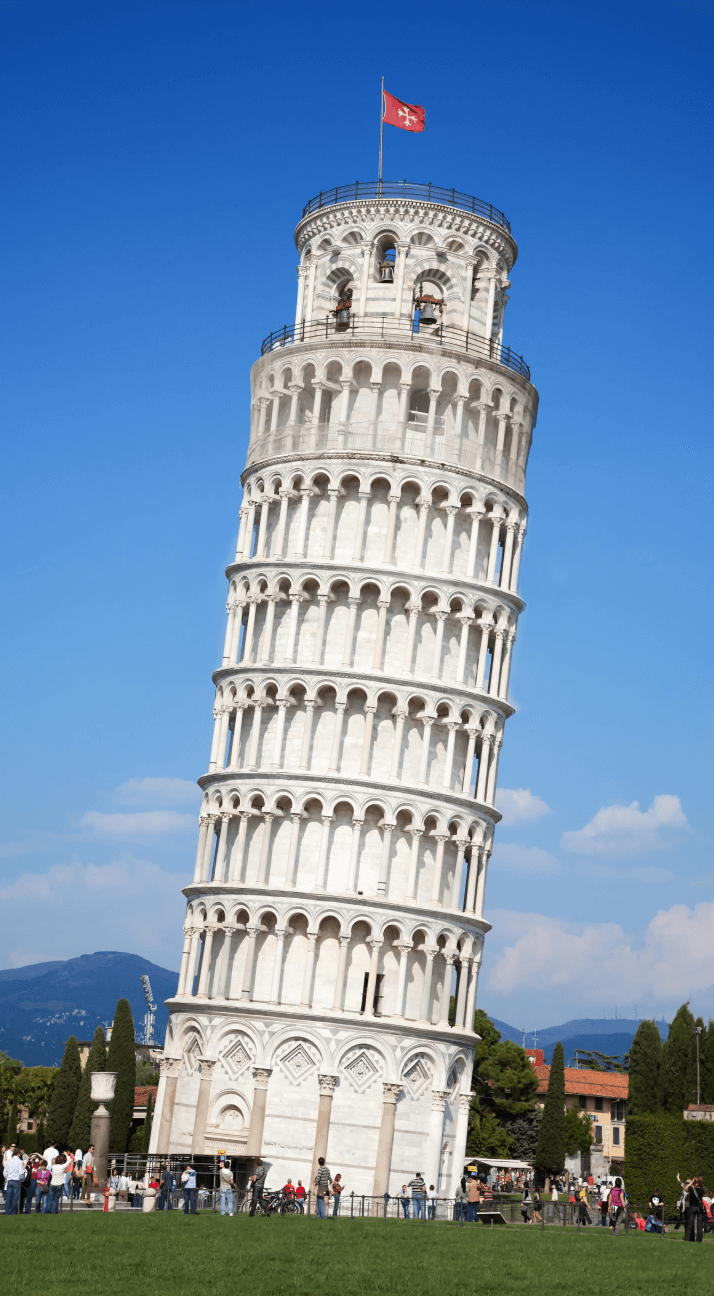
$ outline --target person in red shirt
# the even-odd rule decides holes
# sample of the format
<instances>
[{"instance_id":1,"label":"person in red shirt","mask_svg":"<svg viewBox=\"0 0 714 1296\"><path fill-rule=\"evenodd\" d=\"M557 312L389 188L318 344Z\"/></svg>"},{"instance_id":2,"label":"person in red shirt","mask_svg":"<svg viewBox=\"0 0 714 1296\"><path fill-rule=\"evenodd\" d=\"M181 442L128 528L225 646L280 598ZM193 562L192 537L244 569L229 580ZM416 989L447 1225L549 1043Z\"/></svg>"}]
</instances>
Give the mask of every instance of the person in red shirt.
<instances>
[{"instance_id":1,"label":"person in red shirt","mask_svg":"<svg viewBox=\"0 0 714 1296\"><path fill-rule=\"evenodd\" d=\"M306 1191L302 1183L302 1180L298 1180L298 1184L295 1190L295 1197L301 1213L304 1213L304 1204L306 1193Z\"/></svg>"}]
</instances>

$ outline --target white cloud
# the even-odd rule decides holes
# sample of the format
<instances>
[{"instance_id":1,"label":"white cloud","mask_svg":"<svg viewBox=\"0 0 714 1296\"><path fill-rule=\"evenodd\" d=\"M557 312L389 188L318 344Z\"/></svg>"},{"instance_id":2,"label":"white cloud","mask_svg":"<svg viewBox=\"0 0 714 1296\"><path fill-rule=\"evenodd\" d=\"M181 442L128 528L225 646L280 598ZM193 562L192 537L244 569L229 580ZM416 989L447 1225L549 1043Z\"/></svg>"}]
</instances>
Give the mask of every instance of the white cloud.
<instances>
[{"instance_id":1,"label":"white cloud","mask_svg":"<svg viewBox=\"0 0 714 1296\"><path fill-rule=\"evenodd\" d=\"M671 830L689 830L689 824L682 810L679 796L659 795L654 797L652 806L642 813L636 800L629 806L618 805L601 808L585 828L564 833L560 844L567 850L575 853L624 856L668 849L671 843Z\"/></svg>"},{"instance_id":2,"label":"white cloud","mask_svg":"<svg viewBox=\"0 0 714 1296\"><path fill-rule=\"evenodd\" d=\"M692 909L680 904L656 913L638 946L618 923L570 924L538 914L497 911L487 914L495 930L490 942L500 935L507 942L496 955L493 965L487 967L486 992L507 997L537 985L541 1000L559 988L577 986L579 1005L597 1008L600 1016L602 1004L649 1003L657 1007L707 993L714 983L714 902L702 902Z\"/></svg>"},{"instance_id":3,"label":"white cloud","mask_svg":"<svg viewBox=\"0 0 714 1296\"><path fill-rule=\"evenodd\" d=\"M150 861L127 854L105 866L77 862L53 866L43 873L24 873L0 888L0 908L10 919L14 913L32 913L32 924L7 922L0 927L0 966L8 967L71 957L101 949L113 949L146 956L166 967L177 968L180 961L185 900L180 889L190 880L188 875L166 873Z\"/></svg>"},{"instance_id":4,"label":"white cloud","mask_svg":"<svg viewBox=\"0 0 714 1296\"><path fill-rule=\"evenodd\" d=\"M132 778L116 788L114 794L115 801L121 805L132 806L148 805L155 808L170 805L199 805L202 790L193 782L177 778L147 778Z\"/></svg>"},{"instance_id":5,"label":"white cloud","mask_svg":"<svg viewBox=\"0 0 714 1296\"><path fill-rule=\"evenodd\" d=\"M17 842L10 842L0 845L0 858L16 858L35 851L42 851L47 850L47 843L42 840L29 840Z\"/></svg>"},{"instance_id":6,"label":"white cloud","mask_svg":"<svg viewBox=\"0 0 714 1296\"><path fill-rule=\"evenodd\" d=\"M80 821L80 827L89 828L95 834L106 837L134 838L145 836L190 831L196 828L196 817L192 815L182 815L175 811L153 811L130 813L116 813L106 814L95 811L85 812Z\"/></svg>"},{"instance_id":7,"label":"white cloud","mask_svg":"<svg viewBox=\"0 0 714 1296\"><path fill-rule=\"evenodd\" d=\"M502 823L506 826L518 823L536 820L552 812L549 806L529 789L512 789L502 788L497 791L496 806L503 816Z\"/></svg>"},{"instance_id":8,"label":"white cloud","mask_svg":"<svg viewBox=\"0 0 714 1296\"><path fill-rule=\"evenodd\" d=\"M509 843L497 843L493 852L493 864L499 870L531 874L555 873L561 871L561 866L558 860L550 853L538 847L530 847Z\"/></svg>"}]
</instances>

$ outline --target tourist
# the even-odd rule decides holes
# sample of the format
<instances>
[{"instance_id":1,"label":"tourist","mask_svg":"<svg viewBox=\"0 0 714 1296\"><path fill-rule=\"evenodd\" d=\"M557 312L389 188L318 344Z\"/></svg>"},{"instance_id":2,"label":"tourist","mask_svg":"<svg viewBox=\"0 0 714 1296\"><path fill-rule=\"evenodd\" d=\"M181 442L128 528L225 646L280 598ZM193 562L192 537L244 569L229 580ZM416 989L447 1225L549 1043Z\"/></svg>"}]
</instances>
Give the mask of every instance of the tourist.
<instances>
[{"instance_id":1,"label":"tourist","mask_svg":"<svg viewBox=\"0 0 714 1296\"><path fill-rule=\"evenodd\" d=\"M59 1150L50 1143L50 1146L43 1151L43 1158L47 1161L48 1167L52 1166L53 1162L59 1155Z\"/></svg>"},{"instance_id":2,"label":"tourist","mask_svg":"<svg viewBox=\"0 0 714 1296\"><path fill-rule=\"evenodd\" d=\"M417 1170L414 1177L410 1182L409 1187L412 1197L413 1219L423 1218L425 1201L426 1185L421 1172Z\"/></svg>"},{"instance_id":3,"label":"tourist","mask_svg":"<svg viewBox=\"0 0 714 1296\"><path fill-rule=\"evenodd\" d=\"M657 1219L661 1220L663 1216L663 1204L660 1192L657 1188L652 1194L649 1203L650 1214L651 1214Z\"/></svg>"},{"instance_id":4,"label":"tourist","mask_svg":"<svg viewBox=\"0 0 714 1296\"><path fill-rule=\"evenodd\" d=\"M173 1210L173 1205L171 1197L173 1185L173 1181L172 1176L167 1166L164 1163L161 1167L159 1179L160 1187L160 1191L159 1200L157 1206L159 1210Z\"/></svg>"},{"instance_id":5,"label":"tourist","mask_svg":"<svg viewBox=\"0 0 714 1296\"><path fill-rule=\"evenodd\" d=\"M327 1203L329 1199L330 1191L331 1174L329 1170L326 1166L324 1157L318 1157L318 1169L315 1178L313 1182L316 1190L316 1213L319 1218L326 1218L327 1214Z\"/></svg>"},{"instance_id":6,"label":"tourist","mask_svg":"<svg viewBox=\"0 0 714 1296\"><path fill-rule=\"evenodd\" d=\"M298 1208L301 1214L304 1214L304 1207L306 1192L301 1180L299 1178L298 1184L295 1190L295 1197Z\"/></svg>"},{"instance_id":7,"label":"tourist","mask_svg":"<svg viewBox=\"0 0 714 1296\"><path fill-rule=\"evenodd\" d=\"M704 1191L701 1177L697 1176L691 1180L688 1195L688 1204L687 1221L685 1233L685 1241L702 1243L702 1237L705 1214L704 1201Z\"/></svg>"},{"instance_id":8,"label":"tourist","mask_svg":"<svg viewBox=\"0 0 714 1296\"><path fill-rule=\"evenodd\" d=\"M66 1164L66 1169L64 1185L64 1195L67 1200L70 1199L72 1187L72 1173L74 1166L74 1157L72 1153L68 1151L65 1154L67 1159Z\"/></svg>"},{"instance_id":9,"label":"tourist","mask_svg":"<svg viewBox=\"0 0 714 1296\"><path fill-rule=\"evenodd\" d=\"M72 1173L72 1194L73 1200L78 1200L80 1196L82 1185L82 1167L81 1162L78 1163L75 1157Z\"/></svg>"},{"instance_id":10,"label":"tourist","mask_svg":"<svg viewBox=\"0 0 714 1296\"><path fill-rule=\"evenodd\" d=\"M682 1225L685 1229L685 1236L688 1217L688 1195L692 1180L687 1178L683 1183L678 1171L676 1176L681 1189L681 1194L677 1203L677 1207L680 1217L674 1227L675 1231Z\"/></svg>"},{"instance_id":11,"label":"tourist","mask_svg":"<svg viewBox=\"0 0 714 1296\"><path fill-rule=\"evenodd\" d=\"M95 1184L94 1163L94 1145L90 1145L87 1153L83 1160L83 1186L80 1200L91 1202L92 1195Z\"/></svg>"},{"instance_id":12,"label":"tourist","mask_svg":"<svg viewBox=\"0 0 714 1296\"><path fill-rule=\"evenodd\" d=\"M51 1167L51 1173L49 1187L49 1196L47 1208L47 1213L58 1213L60 1197L61 1197L64 1185L66 1158L65 1153L56 1157Z\"/></svg>"},{"instance_id":13,"label":"tourist","mask_svg":"<svg viewBox=\"0 0 714 1296\"><path fill-rule=\"evenodd\" d=\"M229 1217L232 1217L234 1213L234 1201L233 1192L235 1184L230 1167L224 1163L220 1165L219 1176L220 1202L220 1210L221 1216L225 1215L227 1209Z\"/></svg>"},{"instance_id":14,"label":"tourist","mask_svg":"<svg viewBox=\"0 0 714 1296\"><path fill-rule=\"evenodd\" d=\"M471 1173L467 1186L467 1195L466 1218L467 1222L478 1222L479 1208L482 1199L480 1183L476 1175Z\"/></svg>"},{"instance_id":15,"label":"tourist","mask_svg":"<svg viewBox=\"0 0 714 1296\"><path fill-rule=\"evenodd\" d=\"M615 1184L610 1190L608 1199L609 1217L610 1226L613 1236L618 1234L619 1230L619 1219L624 1209L626 1200L621 1178L617 1177L615 1180Z\"/></svg>"},{"instance_id":16,"label":"tourist","mask_svg":"<svg viewBox=\"0 0 714 1296\"><path fill-rule=\"evenodd\" d=\"M433 1184L431 1184L427 1190L428 1214L428 1218L431 1220L435 1219L436 1215L436 1206L438 1199L438 1195Z\"/></svg>"},{"instance_id":17,"label":"tourist","mask_svg":"<svg viewBox=\"0 0 714 1296\"><path fill-rule=\"evenodd\" d=\"M524 1225L530 1222L530 1210L532 1203L532 1198L530 1190L527 1184L524 1184L521 1207L521 1213Z\"/></svg>"},{"instance_id":18,"label":"tourist","mask_svg":"<svg viewBox=\"0 0 714 1296\"><path fill-rule=\"evenodd\" d=\"M602 1183L600 1189L600 1201L601 1223L602 1227L607 1227L609 1192L609 1187L605 1179Z\"/></svg>"},{"instance_id":19,"label":"tourist","mask_svg":"<svg viewBox=\"0 0 714 1296\"><path fill-rule=\"evenodd\" d=\"M582 1186L579 1194L578 1213L578 1224L582 1226L583 1224L592 1225L592 1219L588 1210L588 1201L586 1184Z\"/></svg>"},{"instance_id":20,"label":"tourist","mask_svg":"<svg viewBox=\"0 0 714 1296\"><path fill-rule=\"evenodd\" d=\"M402 1187L399 1199L402 1206L404 1218L409 1220L410 1216L410 1201L407 1186L405 1183Z\"/></svg>"},{"instance_id":21,"label":"tourist","mask_svg":"<svg viewBox=\"0 0 714 1296\"><path fill-rule=\"evenodd\" d=\"M466 1211L466 1204L468 1200L467 1181L464 1175L457 1183L454 1196L455 1198L455 1209L454 1218L460 1221L464 1220ZM405 1187L402 1188L402 1195L404 1195Z\"/></svg>"},{"instance_id":22,"label":"tourist","mask_svg":"<svg viewBox=\"0 0 714 1296\"><path fill-rule=\"evenodd\" d=\"M31 1213L33 1199L36 1203L35 1207L36 1213L40 1210L39 1188L37 1180L37 1174L40 1164L40 1157L36 1154L29 1158L26 1168L24 1208L25 1213Z\"/></svg>"},{"instance_id":23,"label":"tourist","mask_svg":"<svg viewBox=\"0 0 714 1296\"><path fill-rule=\"evenodd\" d=\"M554 1179L551 1194L551 1198L552 1202L557 1203L559 1200L559 1196L557 1184Z\"/></svg>"},{"instance_id":24,"label":"tourist","mask_svg":"<svg viewBox=\"0 0 714 1296\"><path fill-rule=\"evenodd\" d=\"M20 1195L20 1187L25 1177L25 1166L21 1151L13 1143L9 1149L10 1153L4 1164L5 1200L5 1215L17 1214Z\"/></svg>"},{"instance_id":25,"label":"tourist","mask_svg":"<svg viewBox=\"0 0 714 1296\"><path fill-rule=\"evenodd\" d=\"M332 1184L332 1192L334 1198L332 1216L336 1216L339 1212L340 1207L341 1195L344 1190L344 1186L341 1181L341 1174L338 1173L335 1177Z\"/></svg>"},{"instance_id":26,"label":"tourist","mask_svg":"<svg viewBox=\"0 0 714 1296\"><path fill-rule=\"evenodd\" d=\"M183 1192L184 1214L196 1214L196 1170L187 1163L181 1177L181 1181L183 1188Z\"/></svg>"},{"instance_id":27,"label":"tourist","mask_svg":"<svg viewBox=\"0 0 714 1296\"><path fill-rule=\"evenodd\" d=\"M263 1195L267 1171L259 1157L256 1161L256 1168L253 1175L249 1178L252 1186L251 1204L249 1213L251 1217L255 1215L258 1202L263 1206Z\"/></svg>"},{"instance_id":28,"label":"tourist","mask_svg":"<svg viewBox=\"0 0 714 1296\"><path fill-rule=\"evenodd\" d=\"M635 1219L638 1228L643 1227L645 1231L661 1234L663 1230L663 1226L660 1220L651 1212L641 1227L640 1222L641 1217L635 1214Z\"/></svg>"},{"instance_id":29,"label":"tourist","mask_svg":"<svg viewBox=\"0 0 714 1296\"><path fill-rule=\"evenodd\" d=\"M80 1171L82 1170L83 1160L83 1153L81 1148L76 1148L74 1155L74 1163L75 1167L78 1167Z\"/></svg>"},{"instance_id":30,"label":"tourist","mask_svg":"<svg viewBox=\"0 0 714 1296\"><path fill-rule=\"evenodd\" d=\"M542 1209L542 1201L538 1187L536 1186L533 1190L532 1198L533 1206L533 1223L542 1223L542 1217L541 1213Z\"/></svg>"}]
</instances>

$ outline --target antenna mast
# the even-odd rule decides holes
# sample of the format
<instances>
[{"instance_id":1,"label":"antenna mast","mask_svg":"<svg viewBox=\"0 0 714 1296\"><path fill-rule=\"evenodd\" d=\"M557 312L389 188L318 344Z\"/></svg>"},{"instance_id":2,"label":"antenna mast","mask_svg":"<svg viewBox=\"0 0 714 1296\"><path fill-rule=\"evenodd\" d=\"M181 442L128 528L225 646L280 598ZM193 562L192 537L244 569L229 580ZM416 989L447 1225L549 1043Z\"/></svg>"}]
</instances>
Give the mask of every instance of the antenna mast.
<instances>
[{"instance_id":1,"label":"antenna mast","mask_svg":"<svg viewBox=\"0 0 714 1296\"><path fill-rule=\"evenodd\" d=\"M148 1009L144 1019L144 1043L147 1045L154 1045L154 1031L156 1008L148 975L144 974L141 978Z\"/></svg>"}]
</instances>

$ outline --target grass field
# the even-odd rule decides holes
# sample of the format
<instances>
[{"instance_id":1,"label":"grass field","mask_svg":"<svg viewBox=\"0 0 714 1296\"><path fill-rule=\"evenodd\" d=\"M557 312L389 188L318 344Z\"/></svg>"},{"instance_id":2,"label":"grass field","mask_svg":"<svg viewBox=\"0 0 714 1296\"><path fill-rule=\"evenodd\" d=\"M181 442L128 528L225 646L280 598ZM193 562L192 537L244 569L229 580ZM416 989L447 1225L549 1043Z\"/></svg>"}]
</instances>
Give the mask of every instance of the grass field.
<instances>
[{"instance_id":1,"label":"grass field","mask_svg":"<svg viewBox=\"0 0 714 1296\"><path fill-rule=\"evenodd\" d=\"M84 1215L0 1217L0 1267L4 1292L19 1293L144 1296L169 1293L173 1296L226 1296L244 1292L249 1296L412 1296L475 1293L479 1296L550 1296L576 1293L580 1296L670 1296L677 1291L692 1296L711 1292L714 1273L714 1246L684 1244L681 1233L663 1239L644 1234L615 1238L605 1229L578 1234L567 1229L512 1226L506 1229L396 1221L317 1220L313 1218L230 1218L206 1213L192 1217L176 1212L166 1215Z\"/></svg>"}]
</instances>

